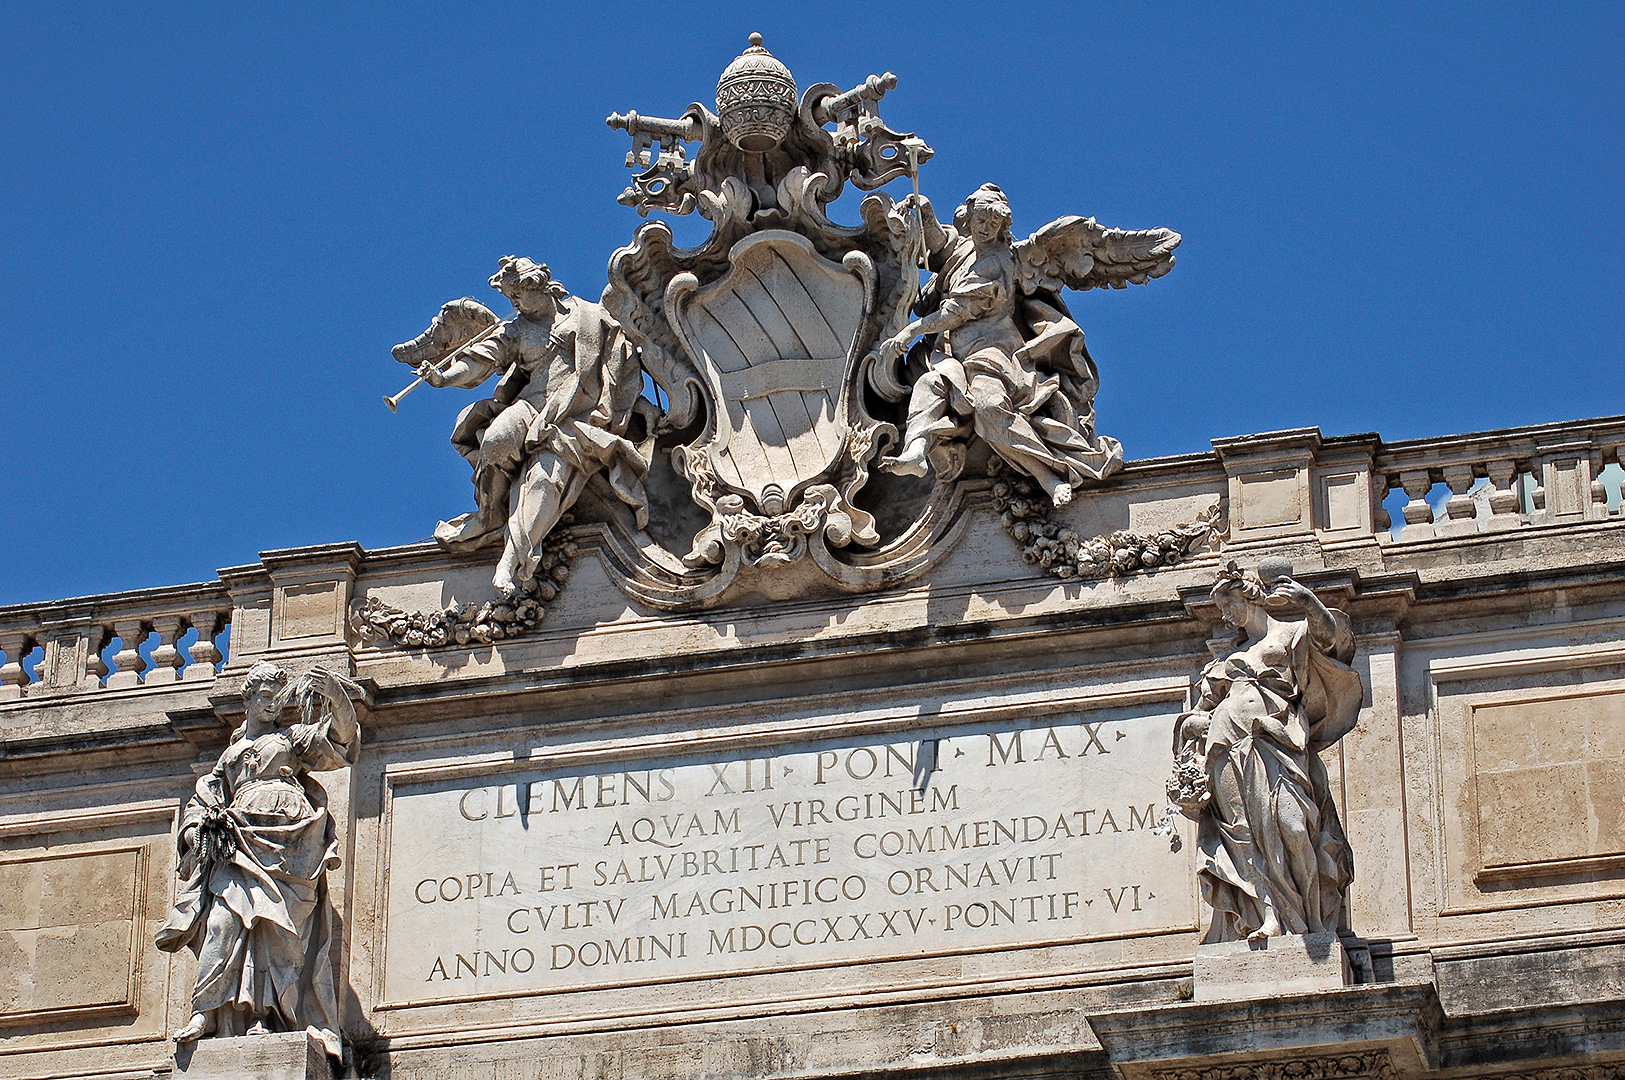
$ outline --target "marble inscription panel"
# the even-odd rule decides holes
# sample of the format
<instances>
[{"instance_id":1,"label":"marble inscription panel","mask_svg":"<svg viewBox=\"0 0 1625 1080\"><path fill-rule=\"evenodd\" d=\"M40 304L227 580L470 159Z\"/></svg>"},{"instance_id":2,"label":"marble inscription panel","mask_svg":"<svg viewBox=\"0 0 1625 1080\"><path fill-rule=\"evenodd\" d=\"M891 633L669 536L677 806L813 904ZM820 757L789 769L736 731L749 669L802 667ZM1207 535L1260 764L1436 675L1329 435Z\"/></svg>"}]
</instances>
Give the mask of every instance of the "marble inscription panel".
<instances>
[{"instance_id":1,"label":"marble inscription panel","mask_svg":"<svg viewBox=\"0 0 1625 1080\"><path fill-rule=\"evenodd\" d=\"M1193 929L1197 918L1190 844L1153 831L1163 814L1172 717L1109 713L1053 715L1033 722L926 730L916 739L872 737L765 749L734 756L653 758L567 772L543 770L454 779L400 778L391 787L385 922L385 1000L396 1004L888 960Z\"/></svg>"}]
</instances>

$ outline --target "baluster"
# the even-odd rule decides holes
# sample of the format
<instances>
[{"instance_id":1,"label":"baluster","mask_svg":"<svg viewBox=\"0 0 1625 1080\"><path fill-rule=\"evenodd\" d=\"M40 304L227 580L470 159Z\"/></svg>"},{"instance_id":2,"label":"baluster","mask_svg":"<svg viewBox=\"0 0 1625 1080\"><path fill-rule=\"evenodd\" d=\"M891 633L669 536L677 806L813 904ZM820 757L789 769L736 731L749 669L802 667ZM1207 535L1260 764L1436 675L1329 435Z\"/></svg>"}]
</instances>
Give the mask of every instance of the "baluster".
<instances>
[{"instance_id":1,"label":"baluster","mask_svg":"<svg viewBox=\"0 0 1625 1080\"><path fill-rule=\"evenodd\" d=\"M1622 445L1613 451L1614 460L1618 462L1623 470L1625 467L1625 445ZM1625 515L1625 482L1622 482L1621 489L1621 500L1620 504L1615 511L1615 515Z\"/></svg>"},{"instance_id":2,"label":"baluster","mask_svg":"<svg viewBox=\"0 0 1625 1080\"><path fill-rule=\"evenodd\" d=\"M1400 476L1401 484L1409 499L1402 512L1406 523L1401 531L1399 539L1403 541L1432 538L1436 536L1433 510L1425 499L1432 486L1431 474L1427 469L1401 471Z\"/></svg>"},{"instance_id":3,"label":"baluster","mask_svg":"<svg viewBox=\"0 0 1625 1080\"><path fill-rule=\"evenodd\" d=\"M86 652L82 688L89 690L101 689L109 673L108 665L102 657L102 653L113 636L109 624L97 622L91 625L87 631Z\"/></svg>"},{"instance_id":4,"label":"baluster","mask_svg":"<svg viewBox=\"0 0 1625 1080\"><path fill-rule=\"evenodd\" d=\"M1518 474L1515 462L1509 459L1497 459L1487 463L1486 472L1492 489L1488 501L1491 517L1480 523L1485 531L1500 531L1519 528L1522 523L1518 515L1518 496L1513 486Z\"/></svg>"},{"instance_id":5,"label":"baluster","mask_svg":"<svg viewBox=\"0 0 1625 1080\"><path fill-rule=\"evenodd\" d=\"M1592 452L1590 466L1591 475L1590 492L1591 505L1587 517L1594 519L1603 519L1609 516L1607 504L1607 491L1602 475L1607 456L1605 452L1599 450Z\"/></svg>"},{"instance_id":6,"label":"baluster","mask_svg":"<svg viewBox=\"0 0 1625 1080\"><path fill-rule=\"evenodd\" d=\"M0 701L20 699L23 695L25 687L32 681L22 663L35 644L33 635L19 631L0 632L0 651L5 652L5 663L0 666Z\"/></svg>"},{"instance_id":7,"label":"baluster","mask_svg":"<svg viewBox=\"0 0 1625 1080\"><path fill-rule=\"evenodd\" d=\"M182 675L184 680L213 679L216 673L216 666L223 657L213 641L220 627L220 614L212 610L205 610L188 615L188 623L198 634L197 640L189 647L191 663L186 666Z\"/></svg>"},{"instance_id":8,"label":"baluster","mask_svg":"<svg viewBox=\"0 0 1625 1080\"><path fill-rule=\"evenodd\" d=\"M1375 531L1380 534L1390 532L1392 525L1391 516L1383 504L1391 490L1391 480L1385 473L1374 471L1372 475L1373 494L1372 498L1373 520Z\"/></svg>"},{"instance_id":9,"label":"baluster","mask_svg":"<svg viewBox=\"0 0 1625 1080\"><path fill-rule=\"evenodd\" d=\"M1474 470L1471 465L1458 464L1446 466L1442 469L1443 478L1452 493L1446 505L1446 521L1436 527L1439 535L1463 535L1477 532L1476 509L1473 499L1467 494L1474 480Z\"/></svg>"},{"instance_id":10,"label":"baluster","mask_svg":"<svg viewBox=\"0 0 1625 1080\"><path fill-rule=\"evenodd\" d=\"M141 672L148 666L139 653L140 646L145 639L147 631L145 621L138 619L114 621L114 632L120 638L121 648L112 659L117 671L106 679L106 686L110 689L135 687L141 685Z\"/></svg>"},{"instance_id":11,"label":"baluster","mask_svg":"<svg viewBox=\"0 0 1625 1080\"><path fill-rule=\"evenodd\" d=\"M152 653L152 670L148 672L144 681L148 686L178 681L180 669L184 660L176 644L182 633L182 618L177 615L155 616L152 620L152 627L159 637L159 642Z\"/></svg>"}]
</instances>

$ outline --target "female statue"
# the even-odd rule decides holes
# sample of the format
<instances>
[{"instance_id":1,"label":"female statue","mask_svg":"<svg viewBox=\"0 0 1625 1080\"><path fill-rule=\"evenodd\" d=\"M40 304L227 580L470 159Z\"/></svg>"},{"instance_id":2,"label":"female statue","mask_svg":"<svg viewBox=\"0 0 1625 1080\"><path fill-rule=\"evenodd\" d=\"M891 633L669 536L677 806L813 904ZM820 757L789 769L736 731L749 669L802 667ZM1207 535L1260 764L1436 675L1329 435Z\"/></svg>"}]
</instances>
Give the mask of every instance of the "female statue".
<instances>
[{"instance_id":1,"label":"female statue","mask_svg":"<svg viewBox=\"0 0 1625 1080\"><path fill-rule=\"evenodd\" d=\"M360 745L359 721L345 690L355 685L318 666L293 681L280 667L262 661L252 666L241 689L247 717L212 770L201 777L183 813L179 844L181 884L169 919L157 937L158 947L170 952L189 946L199 958L190 1019L174 1036L182 1044L210 1034L233 1035L305 1029L337 1057L341 1056L326 872L339 865L334 824L327 811L324 791L308 773L354 765ZM282 712L290 700L298 700L302 721L282 727Z\"/></svg>"},{"instance_id":2,"label":"female statue","mask_svg":"<svg viewBox=\"0 0 1625 1080\"><path fill-rule=\"evenodd\" d=\"M1352 857L1336 811L1321 754L1354 727L1364 694L1359 675L1349 667L1355 645L1346 615L1323 605L1311 591L1293 579L1286 560L1265 560L1264 579L1228 564L1211 593L1225 622L1239 630L1234 648L1203 670L1197 707L1177 720L1174 733L1176 772L1169 789L1184 812L1198 822L1199 878L1213 917L1205 941L1260 940L1276 935L1333 932L1346 925L1345 892L1354 874Z\"/></svg>"}]
</instances>

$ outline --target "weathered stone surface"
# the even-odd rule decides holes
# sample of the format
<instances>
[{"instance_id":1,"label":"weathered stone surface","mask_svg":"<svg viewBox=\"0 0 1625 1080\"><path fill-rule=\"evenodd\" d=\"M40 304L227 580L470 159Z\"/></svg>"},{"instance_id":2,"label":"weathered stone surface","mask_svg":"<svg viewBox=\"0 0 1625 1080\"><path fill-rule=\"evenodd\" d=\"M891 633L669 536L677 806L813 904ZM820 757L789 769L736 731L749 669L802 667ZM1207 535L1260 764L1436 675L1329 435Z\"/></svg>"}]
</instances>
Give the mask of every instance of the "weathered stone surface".
<instances>
[{"instance_id":1,"label":"weathered stone surface","mask_svg":"<svg viewBox=\"0 0 1625 1080\"><path fill-rule=\"evenodd\" d=\"M1280 935L1256 942L1241 940L1198 945L1193 973L1195 1001L1241 1000L1297 995L1339 988L1354 982L1344 948L1334 932L1310 935Z\"/></svg>"},{"instance_id":2,"label":"weathered stone surface","mask_svg":"<svg viewBox=\"0 0 1625 1080\"><path fill-rule=\"evenodd\" d=\"M1268 1069L1286 1069L1278 1075L1316 1077L1347 1076L1392 1077L1437 1067L1439 1031L1444 1019L1434 987L1427 984L1348 988L1241 1001L1184 1004L1088 1014L1088 1021L1123 1077L1254 1076Z\"/></svg>"},{"instance_id":3,"label":"weathered stone surface","mask_svg":"<svg viewBox=\"0 0 1625 1080\"><path fill-rule=\"evenodd\" d=\"M174 1076L188 1080L331 1080L334 1074L321 1043L301 1031L209 1039L177 1049L174 1061Z\"/></svg>"},{"instance_id":4,"label":"weathered stone surface","mask_svg":"<svg viewBox=\"0 0 1625 1080\"><path fill-rule=\"evenodd\" d=\"M1196 919L1189 846L1175 852L1158 825L1166 714L1113 720L1109 713L1062 713L1014 725L930 728L905 741L839 740L726 755L621 761L597 769L438 777L431 771L395 775L391 783L384 999L398 1003L814 967L1188 930Z\"/></svg>"},{"instance_id":5,"label":"weathered stone surface","mask_svg":"<svg viewBox=\"0 0 1625 1080\"><path fill-rule=\"evenodd\" d=\"M433 385L496 386L460 418L453 441L475 468L476 509L426 543L370 552L350 542L271 552L208 583L0 608L0 1077L319 1076L328 1068L300 1028L310 1022L359 1076L584 1080L644 1077L1104 1077L1219 1080L1505 1076L1606 1080L1625 1055L1625 819L1618 737L1625 691L1625 524L1614 479L1625 452L1622 416L1399 442L1308 428L1213 439L1213 452L1127 462L1094 425L1095 370L1060 291L1143 282L1171 268L1177 235L1064 218L1015 241L1003 192L984 185L944 224L916 185L931 149L878 116L895 75L804 89L756 38L718 85L717 111L609 118L633 139L627 206L704 215L711 234L689 250L657 219L612 256L601 306L569 295L540 263L505 257L493 279L515 316L457 299L395 354ZM260 665L355 676L324 699L361 752L310 775L256 747L289 739L266 697L245 703L237 690ZM172 903L183 931L204 898L219 918L194 959L155 946ZM317 821L317 804L331 817L298 881L274 833ZM1219 819L1201 800L1262 759L1259 739L1279 750ZM1215 572L1230 561L1261 570L1255 597L1215 595ZM847 182L869 192L849 225L826 216ZM1357 927L1365 940L1292 937L1303 930ZM200 1035L215 1032L171 1059L170 1031ZM256 1018L290 1033L232 1038ZM1317 659L1339 664L1337 684L1308 677ZM260 853L227 866L227 835ZM1234 738L1196 751L1218 718ZM902 201L875 189L897 179L915 187Z\"/></svg>"}]
</instances>

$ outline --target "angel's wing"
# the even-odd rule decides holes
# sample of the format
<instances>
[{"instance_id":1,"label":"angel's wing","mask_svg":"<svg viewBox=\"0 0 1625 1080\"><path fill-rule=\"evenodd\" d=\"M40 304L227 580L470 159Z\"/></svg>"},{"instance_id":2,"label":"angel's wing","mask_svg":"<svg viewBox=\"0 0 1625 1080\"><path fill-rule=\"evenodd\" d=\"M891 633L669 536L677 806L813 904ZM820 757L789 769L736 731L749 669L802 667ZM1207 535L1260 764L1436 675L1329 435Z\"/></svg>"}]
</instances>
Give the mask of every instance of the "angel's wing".
<instances>
[{"instance_id":1,"label":"angel's wing","mask_svg":"<svg viewBox=\"0 0 1625 1080\"><path fill-rule=\"evenodd\" d=\"M641 367L665 395L663 423L671 430L685 429L700 413L706 401L705 378L687 352L666 316L664 292L674 277L687 272L707 281L721 276L729 267L727 253L733 243L749 233L748 215L754 197L742 179L730 176L721 181L716 191L700 191L701 213L713 223L713 237L699 248L676 248L669 224L655 220L638 227L631 244L612 253L608 267L608 281L600 303L640 352Z\"/></svg>"},{"instance_id":2,"label":"angel's wing","mask_svg":"<svg viewBox=\"0 0 1625 1080\"><path fill-rule=\"evenodd\" d=\"M438 363L500 321L492 311L472 298L464 297L445 304L425 331L412 340L393 346L392 353L397 360L415 367L426 361Z\"/></svg>"},{"instance_id":3,"label":"angel's wing","mask_svg":"<svg viewBox=\"0 0 1625 1080\"><path fill-rule=\"evenodd\" d=\"M1020 287L1030 293L1040 288L1057 289L1062 285L1078 290L1107 287L1124 289L1129 283L1141 284L1167 273L1174 265L1173 251L1182 242L1179 234L1166 228L1131 231L1103 227L1092 218L1070 216L1056 220L1012 246Z\"/></svg>"}]
</instances>

